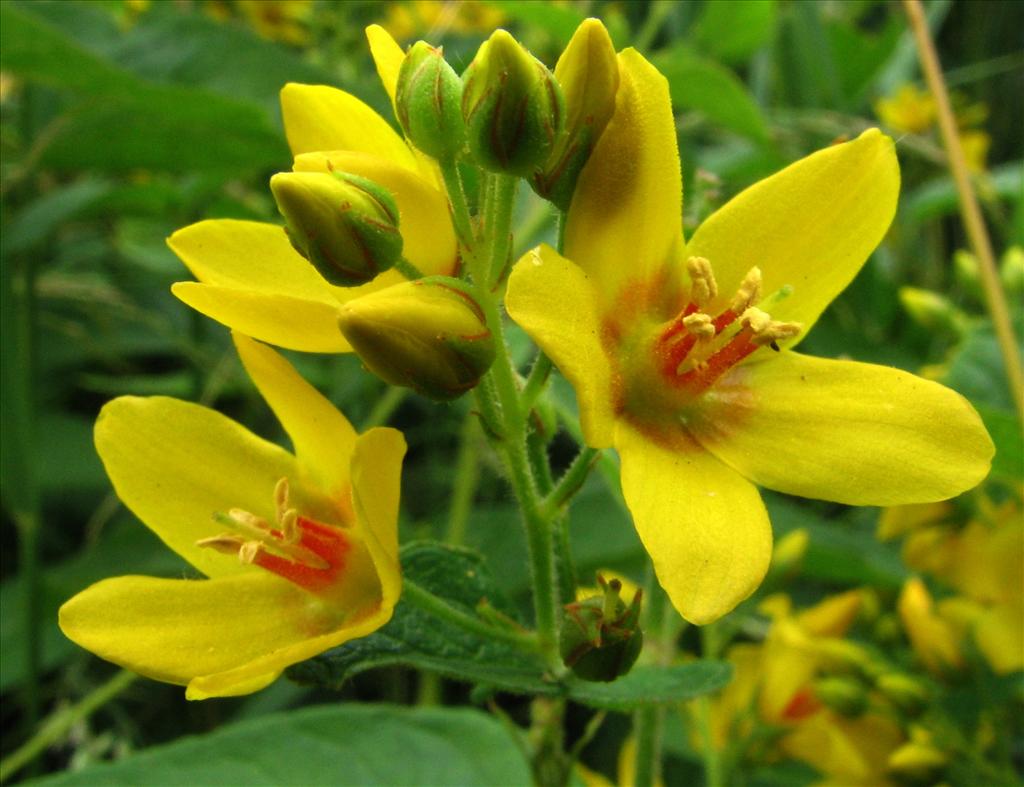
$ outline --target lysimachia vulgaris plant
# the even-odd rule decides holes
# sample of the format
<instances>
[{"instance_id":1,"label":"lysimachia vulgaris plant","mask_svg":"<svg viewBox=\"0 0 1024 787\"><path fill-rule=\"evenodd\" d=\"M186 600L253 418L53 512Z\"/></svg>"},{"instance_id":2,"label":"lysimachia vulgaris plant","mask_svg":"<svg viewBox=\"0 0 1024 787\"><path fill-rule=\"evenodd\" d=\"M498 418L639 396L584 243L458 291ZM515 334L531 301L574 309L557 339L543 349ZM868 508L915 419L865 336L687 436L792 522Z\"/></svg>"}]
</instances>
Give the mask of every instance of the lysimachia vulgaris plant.
<instances>
[{"instance_id":1,"label":"lysimachia vulgaris plant","mask_svg":"<svg viewBox=\"0 0 1024 787\"><path fill-rule=\"evenodd\" d=\"M397 601L489 647L501 644L533 682L478 681L534 694L535 779L563 784L572 768L560 731L567 696L599 708L638 710L640 756L650 756L649 706L691 699L725 685L730 668L708 662L672 664L671 633L687 622L709 625L749 597L765 577L772 550L771 525L756 487L855 505L893 505L943 500L971 488L986 475L994 448L978 416L963 397L934 382L886 367L803 356L795 348L880 242L896 210L900 174L892 140L875 129L809 156L742 192L684 239L680 163L667 80L634 48L617 53L600 21L582 23L552 71L503 29L494 32L459 76L440 50L421 40L404 52L380 26L366 32L401 133L356 97L332 87L288 84L280 96L293 163L269 181L282 224L208 219L175 232L168 242L197 280L173 285L178 299L233 330L243 363L293 440L294 457L208 410L171 400L117 399L97 424L97 444L119 496L164 540L210 579L172 581L126 578L99 583L64 606L61 624L73 639L102 656L157 679L187 684L190 698L255 692L288 666L332 648L357 659L342 643L361 636L363 652L414 613L389 619ZM473 570L432 588L396 550L397 470L405 443L392 429L361 435L265 343L308 353L357 353L367 371L439 402L467 395L522 510L532 584L533 620L523 621L487 594L454 599ZM594 583L574 573L566 511L596 462L615 477L611 447L619 457L624 500L654 569L645 591L619 598L620 580L599 580L603 591L578 603L578 587ZM583 445L559 476L551 470L548 382L555 367L575 389ZM549 202L558 219L558 241L516 256L511 217L521 180ZM529 368L510 349L503 308L539 348Z\"/></svg>"}]
</instances>

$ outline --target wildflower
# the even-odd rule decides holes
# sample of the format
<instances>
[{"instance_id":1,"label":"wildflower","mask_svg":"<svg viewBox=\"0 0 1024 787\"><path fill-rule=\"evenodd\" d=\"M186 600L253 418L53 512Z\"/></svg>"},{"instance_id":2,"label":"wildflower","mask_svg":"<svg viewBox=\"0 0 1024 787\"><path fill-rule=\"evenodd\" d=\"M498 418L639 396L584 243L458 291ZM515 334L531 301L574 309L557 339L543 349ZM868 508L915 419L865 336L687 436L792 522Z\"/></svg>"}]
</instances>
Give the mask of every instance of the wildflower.
<instances>
[{"instance_id":1,"label":"wildflower","mask_svg":"<svg viewBox=\"0 0 1024 787\"><path fill-rule=\"evenodd\" d=\"M210 579L200 580L125 576L101 581L75 596L60 609L60 625L67 637L102 657L153 679L185 685L190 700L251 693L274 681L285 667L377 629L389 620L402 586L396 546L400 464L406 446L400 432L378 427L359 436L344 417L276 352L237 333L234 340L243 364L291 438L295 455L259 438L221 414L198 405L164 397L121 397L106 405L96 425L96 446L117 492L126 505L172 549Z\"/></svg>"},{"instance_id":2,"label":"wildflower","mask_svg":"<svg viewBox=\"0 0 1024 787\"><path fill-rule=\"evenodd\" d=\"M741 193L707 220L685 245L681 225L681 188L674 122L665 79L634 50L619 54L620 79L615 112L583 170L567 217L564 257L543 245L521 258L510 278L507 311L551 358L576 389L585 441L595 448L615 446L621 458L623 491L639 534L676 609L692 623L707 623L726 613L758 587L771 555L771 528L754 483L787 493L859 505L940 500L975 485L987 473L994 448L976 413L960 394L890 367L807 357L792 350L831 300L849 283L886 231L895 210L900 175L891 140L876 130L812 155Z\"/></svg>"},{"instance_id":3,"label":"wildflower","mask_svg":"<svg viewBox=\"0 0 1024 787\"><path fill-rule=\"evenodd\" d=\"M427 33L440 37L449 31L460 34L486 33L501 25L505 19L505 14L500 8L480 0L462 0L455 2L448 0L411 0L411 2L393 2L388 4L384 26L397 40L404 40Z\"/></svg>"},{"instance_id":4,"label":"wildflower","mask_svg":"<svg viewBox=\"0 0 1024 787\"><path fill-rule=\"evenodd\" d=\"M176 231L167 242L199 281L175 283L171 291L192 308L244 334L285 348L314 352L350 352L352 347L337 328L342 303L406 280L397 270L388 270L361 287L334 287L293 248L281 226L261 222L208 219ZM281 98L286 135L295 158L293 169L298 172L341 172L367 179L390 191L398 208L404 256L425 275L453 273L457 262L456 239L436 164L408 145L383 118L354 96L332 87L290 84L283 88ZM393 102L399 68L404 55L396 43L376 25L366 30L382 81Z\"/></svg>"},{"instance_id":5,"label":"wildflower","mask_svg":"<svg viewBox=\"0 0 1024 787\"><path fill-rule=\"evenodd\" d=\"M909 83L903 85L891 96L878 99L874 106L875 114L884 125L896 132L920 134L930 130L937 120L937 110L935 100L927 90L922 90Z\"/></svg>"},{"instance_id":6,"label":"wildflower","mask_svg":"<svg viewBox=\"0 0 1024 787\"><path fill-rule=\"evenodd\" d=\"M1024 522L1019 501L1012 497L997 505L981 496L978 509L966 522L958 521L956 508L950 504L927 506L900 506L887 509L879 521L879 535L882 539L904 534L903 559L910 568L929 575L957 593L934 604L921 579L910 579L901 593L899 610L914 649L930 671L940 674L963 665L963 637L970 635L983 657L997 674L1007 674L1024 668Z\"/></svg>"}]
</instances>

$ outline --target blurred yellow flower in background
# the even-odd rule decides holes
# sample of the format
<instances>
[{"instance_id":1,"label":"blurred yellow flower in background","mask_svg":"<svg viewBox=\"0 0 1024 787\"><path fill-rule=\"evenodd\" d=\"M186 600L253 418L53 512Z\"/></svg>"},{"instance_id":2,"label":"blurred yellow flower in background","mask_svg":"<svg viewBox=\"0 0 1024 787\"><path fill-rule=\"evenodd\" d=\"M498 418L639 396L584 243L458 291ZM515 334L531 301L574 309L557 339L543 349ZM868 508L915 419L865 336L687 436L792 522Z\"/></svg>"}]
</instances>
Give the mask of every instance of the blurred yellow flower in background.
<instances>
[{"instance_id":1,"label":"blurred yellow flower in background","mask_svg":"<svg viewBox=\"0 0 1024 787\"><path fill-rule=\"evenodd\" d=\"M447 32L464 33L488 33L505 23L505 14L501 9L480 0L408 0L404 2L388 2L383 26L395 39L403 40L427 36L439 37Z\"/></svg>"}]
</instances>

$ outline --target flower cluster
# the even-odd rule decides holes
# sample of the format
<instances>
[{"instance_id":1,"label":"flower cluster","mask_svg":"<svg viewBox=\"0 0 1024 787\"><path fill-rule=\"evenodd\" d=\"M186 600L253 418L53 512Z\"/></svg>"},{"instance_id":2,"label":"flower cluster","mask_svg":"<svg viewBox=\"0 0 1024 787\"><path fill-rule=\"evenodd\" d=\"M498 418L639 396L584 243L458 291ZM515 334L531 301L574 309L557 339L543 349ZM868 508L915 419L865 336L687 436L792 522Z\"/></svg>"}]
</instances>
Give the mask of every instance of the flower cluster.
<instances>
[{"instance_id":1,"label":"flower cluster","mask_svg":"<svg viewBox=\"0 0 1024 787\"><path fill-rule=\"evenodd\" d=\"M266 343L307 353L357 353L367 368L387 382L442 401L473 391L493 442L506 463L531 531L539 644L554 674L560 670L551 537L558 505L536 499L535 458L525 456L537 389L528 397L503 339L501 304L576 389L584 441L593 449L615 448L621 460L622 489L637 531L676 610L691 623L709 624L748 597L766 575L772 531L756 486L854 505L892 505L941 501L976 485L987 473L994 448L976 412L953 390L895 369L804 355L794 349L883 238L896 208L900 174L892 141L875 129L809 156L735 196L686 240L682 231L682 185L674 119L665 78L633 48L616 54L604 25L592 19L581 24L552 72L503 29L488 38L461 77L426 41L403 50L381 26L367 28L370 48L402 133L355 96L332 87L288 84L280 95L292 170L274 175L269 185L284 223L204 220L175 232L167 243L196 278L171 288L186 305L232 329L241 362L293 441L290 454L211 410L171 399L122 397L106 406L96 426L96 445L121 500L207 580L124 577L93 585L62 607L61 626L74 641L110 660L158 679L184 684L193 698L252 692L272 681L286 666L385 625L402 591L396 531L403 436L388 428L361 434ZM883 734L884 718L848 724L834 714L819 680L816 699L806 693L822 657L803 652L813 637L839 637L857 604L850 595L801 616L779 611L761 658L784 666L759 697L766 718L779 722L812 713L830 730L858 724ZM609 680L628 670L640 650L639 595L628 608L610 583L601 598L572 606L575 646L560 652L584 676ZM563 214L564 244L531 249L513 266L509 230L512 196L520 179ZM807 724L790 745L821 749Z\"/></svg>"}]
</instances>

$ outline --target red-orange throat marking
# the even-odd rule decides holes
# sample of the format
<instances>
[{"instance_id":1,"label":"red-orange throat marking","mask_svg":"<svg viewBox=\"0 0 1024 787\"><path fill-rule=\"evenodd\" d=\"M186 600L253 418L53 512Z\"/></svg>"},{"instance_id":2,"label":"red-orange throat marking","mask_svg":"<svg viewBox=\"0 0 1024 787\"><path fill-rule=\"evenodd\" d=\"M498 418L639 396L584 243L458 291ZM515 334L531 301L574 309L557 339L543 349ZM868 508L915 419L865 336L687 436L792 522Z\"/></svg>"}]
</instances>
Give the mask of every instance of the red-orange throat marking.
<instances>
[{"instance_id":1,"label":"red-orange throat marking","mask_svg":"<svg viewBox=\"0 0 1024 787\"><path fill-rule=\"evenodd\" d=\"M323 593L338 583L345 569L346 557L352 546L342 529L300 515L289 504L289 485L286 478L281 478L275 487L276 528L264 519L242 509L232 509L226 514L214 513L214 520L227 528L228 532L196 542L198 546L209 548L227 554L235 554L242 563L257 565L278 575L313 593Z\"/></svg>"},{"instance_id":2,"label":"red-orange throat marking","mask_svg":"<svg viewBox=\"0 0 1024 787\"><path fill-rule=\"evenodd\" d=\"M798 335L802 328L800 323L775 321L763 310L754 306L761 298L762 271L756 267L749 270L727 307L714 316L704 311L705 307L718 296L718 288L710 263L705 258L691 257L686 264L692 282L689 300L683 310L663 327L656 339L654 349L659 370L670 385L695 393L703 392L728 370L755 351L766 345L778 350L777 341ZM789 294L787 287L768 297L762 305L779 300Z\"/></svg>"}]
</instances>

